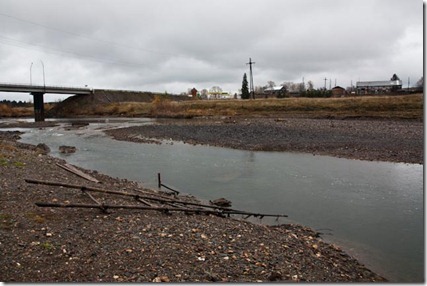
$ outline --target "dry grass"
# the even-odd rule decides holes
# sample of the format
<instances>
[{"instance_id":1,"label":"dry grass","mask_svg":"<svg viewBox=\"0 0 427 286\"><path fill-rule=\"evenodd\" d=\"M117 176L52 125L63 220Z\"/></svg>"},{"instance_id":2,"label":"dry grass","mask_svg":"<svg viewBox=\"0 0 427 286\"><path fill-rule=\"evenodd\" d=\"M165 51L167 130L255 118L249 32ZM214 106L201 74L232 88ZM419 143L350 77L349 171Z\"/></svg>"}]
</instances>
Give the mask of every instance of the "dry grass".
<instances>
[{"instance_id":1,"label":"dry grass","mask_svg":"<svg viewBox=\"0 0 427 286\"><path fill-rule=\"evenodd\" d=\"M110 116L124 116L129 117L146 116L149 112L150 104L146 103L136 102L125 102L121 103L111 103L103 105L98 105L89 110L82 109L79 115L85 115Z\"/></svg>"},{"instance_id":2,"label":"dry grass","mask_svg":"<svg viewBox=\"0 0 427 286\"><path fill-rule=\"evenodd\" d=\"M413 95L385 96L363 96L339 98L295 98L273 99L241 100L205 100L173 101L169 98L157 95L152 102L128 102L87 105L72 108L67 112L67 116L113 116L136 117L167 117L184 118L202 116L267 116L321 118L337 117L342 118L360 117L379 118L412 119L423 120L423 93ZM11 108L7 106L0 105L0 116L8 117L33 116L33 108ZM46 105L44 109L48 110L52 106Z\"/></svg>"},{"instance_id":3,"label":"dry grass","mask_svg":"<svg viewBox=\"0 0 427 286\"><path fill-rule=\"evenodd\" d=\"M33 113L33 108L29 107L13 107L13 108L9 106L4 104L0 104L0 117L24 117L31 116Z\"/></svg>"},{"instance_id":4,"label":"dry grass","mask_svg":"<svg viewBox=\"0 0 427 286\"><path fill-rule=\"evenodd\" d=\"M226 116L287 116L319 118L332 117L361 117L384 118L419 119L423 119L423 94L416 95L392 96L358 97L336 98L296 98L274 99L240 100L200 100L181 102L173 102L163 103L159 105L153 104L151 108L151 116L183 117L204 116L213 116L217 115Z\"/></svg>"},{"instance_id":5,"label":"dry grass","mask_svg":"<svg viewBox=\"0 0 427 286\"><path fill-rule=\"evenodd\" d=\"M8 105L4 104L0 104L0 117L32 117L34 113L34 108L32 107L12 107ZM43 105L45 110L46 111L50 110L53 106L53 104L47 103Z\"/></svg>"}]
</instances>

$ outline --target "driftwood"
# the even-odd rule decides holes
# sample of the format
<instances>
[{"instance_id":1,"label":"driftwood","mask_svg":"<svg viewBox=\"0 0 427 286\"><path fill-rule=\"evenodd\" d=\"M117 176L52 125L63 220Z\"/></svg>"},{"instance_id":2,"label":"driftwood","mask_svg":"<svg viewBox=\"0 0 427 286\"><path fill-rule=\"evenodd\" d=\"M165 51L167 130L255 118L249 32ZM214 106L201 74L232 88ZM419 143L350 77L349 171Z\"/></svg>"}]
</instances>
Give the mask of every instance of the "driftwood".
<instances>
[{"instance_id":1,"label":"driftwood","mask_svg":"<svg viewBox=\"0 0 427 286\"><path fill-rule=\"evenodd\" d=\"M164 212L170 212L174 211L179 212L200 213L220 215L223 213L218 211L212 210L200 210L188 208L163 207L151 207L147 206L129 205L116 205L100 204L102 205L94 204L73 204L71 203L67 204L53 203L49 203L37 202L36 205L40 207L48 207L71 208L98 208L103 210L112 209L133 209L148 210L152 210Z\"/></svg>"},{"instance_id":2,"label":"driftwood","mask_svg":"<svg viewBox=\"0 0 427 286\"><path fill-rule=\"evenodd\" d=\"M65 163L67 164L62 165L58 163L56 163L56 165L70 172L87 180L90 181L97 183L101 182L100 181L93 177L79 170L73 166L69 164Z\"/></svg>"},{"instance_id":3,"label":"driftwood","mask_svg":"<svg viewBox=\"0 0 427 286\"><path fill-rule=\"evenodd\" d=\"M158 173L158 188L160 189L162 186L171 191L175 194L177 194L175 195L179 194L179 191L176 190L163 184L161 181L161 175L162 174Z\"/></svg>"},{"instance_id":4,"label":"driftwood","mask_svg":"<svg viewBox=\"0 0 427 286\"><path fill-rule=\"evenodd\" d=\"M91 194L84 189L81 189L81 191L87 195L91 200L95 202L102 211L106 213L108 211L103 207L102 203L101 203L94 198Z\"/></svg>"},{"instance_id":5,"label":"driftwood","mask_svg":"<svg viewBox=\"0 0 427 286\"><path fill-rule=\"evenodd\" d=\"M154 205L150 203L145 200L144 200L140 198L137 198L135 199L145 205L152 207Z\"/></svg>"},{"instance_id":6,"label":"driftwood","mask_svg":"<svg viewBox=\"0 0 427 286\"><path fill-rule=\"evenodd\" d=\"M50 203L36 202L35 204L39 207L47 207L70 208L97 208L105 211L108 209L129 209L152 210L159 211L168 213L173 211L178 212L195 213L200 214L200 213L217 215L219 216L236 214L247 215L247 217L253 216L262 218L265 217L287 217L287 215L266 214L258 213L252 213L244 211L232 210L222 210L224 211L214 210L201 209L183 208L155 207L132 205L123 205L93 204L74 204L70 203L66 204L54 203Z\"/></svg>"},{"instance_id":7,"label":"driftwood","mask_svg":"<svg viewBox=\"0 0 427 286\"><path fill-rule=\"evenodd\" d=\"M125 192L108 190L86 186L62 183L61 182L45 181L29 179L24 179L27 183L66 187L74 189L78 189L89 195L92 200L96 203L96 205L90 204L70 204L48 203L36 203L37 206L44 207L60 207L67 208L71 207L84 208L98 208L105 212L108 208L112 209L116 208L127 209L131 209L154 210L166 212L171 211L179 211L191 213L200 213L220 215L228 215L236 214L263 218L264 217L287 217L287 215L279 214L270 214L256 213L232 209L225 207L183 201L166 198L157 198L150 196L129 193ZM129 205L108 205L100 203L87 192L89 191L125 196L134 198L137 201L142 203L147 206ZM147 200L169 205L173 207L158 207L151 204ZM185 205L186 207L177 206L177 204ZM197 208L190 208L187 206L193 206Z\"/></svg>"},{"instance_id":8,"label":"driftwood","mask_svg":"<svg viewBox=\"0 0 427 286\"><path fill-rule=\"evenodd\" d=\"M29 179L25 179L26 183L38 184L66 187L76 189L84 189L90 191L103 193L110 194L132 197L136 199L141 199L156 201L162 203L178 203L186 205L190 205L209 208L216 209L226 209L228 208L218 206L201 204L181 201L179 200L175 200L163 197L158 198L150 196L135 194L128 193L119 191L114 191L97 188L87 186L70 184L62 183L61 182L45 181Z\"/></svg>"}]
</instances>

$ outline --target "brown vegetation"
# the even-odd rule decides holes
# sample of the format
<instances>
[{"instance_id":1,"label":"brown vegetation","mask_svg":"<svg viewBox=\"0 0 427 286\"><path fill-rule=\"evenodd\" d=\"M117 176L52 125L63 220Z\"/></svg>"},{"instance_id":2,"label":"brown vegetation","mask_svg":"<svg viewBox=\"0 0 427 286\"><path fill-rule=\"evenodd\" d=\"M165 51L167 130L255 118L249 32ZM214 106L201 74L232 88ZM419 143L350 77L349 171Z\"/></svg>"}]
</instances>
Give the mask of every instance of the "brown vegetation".
<instances>
[{"instance_id":1,"label":"brown vegetation","mask_svg":"<svg viewBox=\"0 0 427 286\"><path fill-rule=\"evenodd\" d=\"M11 107L5 104L0 104L0 117L22 117L31 116L33 113L33 108L29 107Z\"/></svg>"},{"instance_id":2,"label":"brown vegetation","mask_svg":"<svg viewBox=\"0 0 427 286\"><path fill-rule=\"evenodd\" d=\"M72 97L52 108L52 104L44 104L48 115L55 117L96 116L148 117L189 118L203 116L225 116L278 117L329 118L361 118L359 117L386 119L410 119L423 120L423 93L414 95L386 96L372 96L336 98L295 98L273 99L241 100L194 100L178 101L172 100L170 96L158 95L152 96L150 100L135 102L124 101L118 102L103 102L93 99L89 100L83 96ZM31 117L33 113L32 108L13 108L0 104L0 117Z\"/></svg>"},{"instance_id":3,"label":"brown vegetation","mask_svg":"<svg viewBox=\"0 0 427 286\"><path fill-rule=\"evenodd\" d=\"M34 108L32 107L12 107L6 104L0 104L0 118L3 117L32 117L34 113ZM44 104L44 106L45 111L47 111L51 109L54 105L55 104L48 103Z\"/></svg>"},{"instance_id":4,"label":"brown vegetation","mask_svg":"<svg viewBox=\"0 0 427 286\"><path fill-rule=\"evenodd\" d=\"M355 118L359 117L409 119L423 119L423 95L393 96L352 97L342 98L296 98L274 99L244 100L206 100L176 101L157 95L152 102L134 102L99 104L92 107L80 108L70 113L74 115L121 116L131 117L135 116L156 117L171 117L188 118L200 116L276 116L318 118Z\"/></svg>"},{"instance_id":5,"label":"brown vegetation","mask_svg":"<svg viewBox=\"0 0 427 286\"><path fill-rule=\"evenodd\" d=\"M423 115L423 95L398 96L353 97L343 98L296 98L274 99L244 100L225 100L203 101L171 102L167 105L162 105L161 108L151 107L157 112L153 115L169 117L172 115L179 117L212 116L218 115L225 116L280 116L318 118L337 117L361 117L384 118L415 119L422 119Z\"/></svg>"}]
</instances>

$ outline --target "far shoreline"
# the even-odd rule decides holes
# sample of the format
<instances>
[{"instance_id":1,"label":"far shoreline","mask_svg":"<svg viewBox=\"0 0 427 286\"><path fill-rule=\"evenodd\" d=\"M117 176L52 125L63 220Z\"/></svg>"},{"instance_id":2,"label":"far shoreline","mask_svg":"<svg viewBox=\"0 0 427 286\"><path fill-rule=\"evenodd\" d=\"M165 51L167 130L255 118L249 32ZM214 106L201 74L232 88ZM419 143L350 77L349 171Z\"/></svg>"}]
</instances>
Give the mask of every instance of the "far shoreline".
<instances>
[{"instance_id":1,"label":"far shoreline","mask_svg":"<svg viewBox=\"0 0 427 286\"><path fill-rule=\"evenodd\" d=\"M154 121L155 124L105 130L106 134L117 140L145 143L156 143L163 139L179 141L189 144L197 144L251 151L284 152L301 153L359 160L415 164L424 164L423 122L417 120L399 119L375 119L361 118L341 119L281 117L223 116L210 116L187 119L165 118L155 118L143 117ZM0 130L7 128L43 128L56 126L63 121L74 121L88 124L102 120L115 120L135 119L138 117L91 117L55 118L42 122L34 122L26 121L32 118L20 118L8 119L0 124ZM144 139L137 139L134 135L138 135Z\"/></svg>"},{"instance_id":2,"label":"far shoreline","mask_svg":"<svg viewBox=\"0 0 427 286\"><path fill-rule=\"evenodd\" d=\"M222 118L190 119L183 120L175 119L159 119L156 124L106 130L104 132L117 140L145 143L153 143L157 140L170 139L190 144L198 144L252 151L265 151L303 153L331 156L341 158L372 161L417 164L424 164L423 122L403 120L391 120L347 119L343 120L333 119L281 118L220 117Z\"/></svg>"}]
</instances>

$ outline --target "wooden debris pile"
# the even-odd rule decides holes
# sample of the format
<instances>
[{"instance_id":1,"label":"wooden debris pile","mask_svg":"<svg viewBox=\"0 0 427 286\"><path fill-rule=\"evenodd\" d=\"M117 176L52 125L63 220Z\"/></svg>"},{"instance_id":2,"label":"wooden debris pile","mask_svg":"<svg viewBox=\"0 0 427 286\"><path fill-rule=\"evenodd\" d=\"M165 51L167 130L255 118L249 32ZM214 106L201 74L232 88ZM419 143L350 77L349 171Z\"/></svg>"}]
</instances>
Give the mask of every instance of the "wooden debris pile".
<instances>
[{"instance_id":1,"label":"wooden debris pile","mask_svg":"<svg viewBox=\"0 0 427 286\"><path fill-rule=\"evenodd\" d=\"M25 179L27 183L59 187L58 190L64 190L68 189L77 190L84 194L90 199L90 203L72 203L68 201L65 203L56 203L42 202L36 202L35 204L40 207L79 208L99 208L102 212L107 213L109 209L128 209L160 211L169 214L173 212L183 212L187 214L210 214L219 216L242 215L248 218L252 216L260 218L267 217L286 217L288 215L255 213L233 209L231 207L231 202L223 198L212 201L208 204L203 204L186 196L179 195L180 192L169 187L161 182L161 176L159 172L158 177L158 188L165 187L171 193L163 192L156 192L152 190L145 190L135 189L130 192L104 189L87 185L79 185L60 182L36 180L34 179ZM100 183L100 181L69 164L62 165L58 164L56 165L73 174L93 183ZM121 200L122 203L108 203L107 197L111 197L114 195L128 200ZM103 198L94 198L93 193L104 194ZM129 199L134 203L129 205Z\"/></svg>"},{"instance_id":2,"label":"wooden debris pile","mask_svg":"<svg viewBox=\"0 0 427 286\"><path fill-rule=\"evenodd\" d=\"M66 189L78 190L86 195L89 199L91 203L74 203L70 202L64 203L36 202L35 204L40 207L78 208L95 208L99 209L103 212L108 212L109 209L128 209L160 211L169 214L173 212L183 212L187 214L210 214L223 217L233 215L242 215L248 218L252 216L260 218L267 217L286 217L288 215L256 213L233 209L225 206L220 206L216 204L204 204L189 200L187 196L181 196L174 193L169 194L164 192L164 194L151 192L143 190L123 191L110 190L84 185L78 185L59 182L30 179L25 179L26 182L32 184L38 184L50 186L57 186L59 190L68 190ZM113 195L119 196L125 198L130 199L135 203L131 204L116 204L106 203L94 197L92 193L100 193L107 197Z\"/></svg>"}]
</instances>

